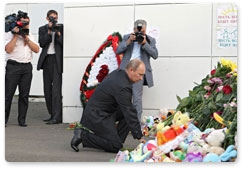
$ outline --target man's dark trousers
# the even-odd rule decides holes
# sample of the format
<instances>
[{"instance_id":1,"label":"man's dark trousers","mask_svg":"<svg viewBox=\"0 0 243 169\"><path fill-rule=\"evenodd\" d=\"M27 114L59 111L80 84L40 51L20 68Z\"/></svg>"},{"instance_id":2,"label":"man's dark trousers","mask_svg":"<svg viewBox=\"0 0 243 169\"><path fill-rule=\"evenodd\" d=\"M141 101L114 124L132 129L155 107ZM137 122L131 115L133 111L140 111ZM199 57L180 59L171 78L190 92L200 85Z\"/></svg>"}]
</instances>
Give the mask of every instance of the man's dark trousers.
<instances>
[{"instance_id":1,"label":"man's dark trousers","mask_svg":"<svg viewBox=\"0 0 243 169\"><path fill-rule=\"evenodd\" d=\"M45 58L43 65L43 74L44 90L44 94L48 111L51 116L53 116L53 120L56 120L60 122L62 121L62 73L58 73L57 66L56 58L55 54L51 54L53 55L47 55Z\"/></svg>"}]
</instances>

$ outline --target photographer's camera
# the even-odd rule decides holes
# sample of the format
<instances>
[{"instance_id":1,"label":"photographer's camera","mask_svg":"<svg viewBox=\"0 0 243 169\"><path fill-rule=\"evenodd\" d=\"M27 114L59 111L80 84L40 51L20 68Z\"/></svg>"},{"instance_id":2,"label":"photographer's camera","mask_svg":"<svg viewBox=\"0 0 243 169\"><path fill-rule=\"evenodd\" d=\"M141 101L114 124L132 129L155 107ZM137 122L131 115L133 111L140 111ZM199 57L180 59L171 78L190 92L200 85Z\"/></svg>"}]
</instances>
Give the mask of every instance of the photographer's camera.
<instances>
[{"instance_id":1,"label":"photographer's camera","mask_svg":"<svg viewBox=\"0 0 243 169\"><path fill-rule=\"evenodd\" d=\"M143 24L142 23L138 23L137 28L138 32L135 33L136 39L135 41L139 42L137 43L142 43L144 39L144 36L141 31Z\"/></svg>"},{"instance_id":2,"label":"photographer's camera","mask_svg":"<svg viewBox=\"0 0 243 169\"><path fill-rule=\"evenodd\" d=\"M21 18L25 18L24 19L28 18L27 13L20 11L18 11L18 15L17 16L14 12L14 14L11 14L5 17L5 32L9 32L10 31L14 34L18 34L23 36L28 35L29 35L29 29L23 28L28 25L29 25L29 22L27 21L21 21ZM17 31L16 33L13 29L17 26L19 29L18 33Z\"/></svg>"},{"instance_id":3,"label":"photographer's camera","mask_svg":"<svg viewBox=\"0 0 243 169\"><path fill-rule=\"evenodd\" d=\"M59 32L60 30L60 26L61 25L57 24L57 20L53 17L51 16L49 16L49 21L53 24L51 25L53 26L48 28L53 32Z\"/></svg>"}]
</instances>

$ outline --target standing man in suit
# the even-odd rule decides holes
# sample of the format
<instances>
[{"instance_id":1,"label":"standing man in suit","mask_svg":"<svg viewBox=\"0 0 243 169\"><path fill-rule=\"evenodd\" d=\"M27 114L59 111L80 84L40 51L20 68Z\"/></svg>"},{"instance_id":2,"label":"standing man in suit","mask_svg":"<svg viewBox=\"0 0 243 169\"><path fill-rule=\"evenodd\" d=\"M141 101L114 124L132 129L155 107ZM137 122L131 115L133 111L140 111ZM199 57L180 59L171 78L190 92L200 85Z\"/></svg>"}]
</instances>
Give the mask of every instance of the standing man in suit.
<instances>
[{"instance_id":1,"label":"standing man in suit","mask_svg":"<svg viewBox=\"0 0 243 169\"><path fill-rule=\"evenodd\" d=\"M130 34L124 35L122 42L119 45L116 52L118 54L123 54L123 58L121 63L120 66L121 69L125 69L126 65L128 64L130 60L135 58L139 59L145 63L146 69L145 74L143 80L133 84L133 104L136 108L140 122L141 122L142 110L142 103L143 85L147 85L148 87L152 87L153 85L153 79L152 70L150 62L150 58L157 59L158 57L158 51L156 47L156 40L150 36L145 34L147 33L146 32L147 24L145 20L138 19L140 20L135 21L134 26L134 32Z\"/></svg>"},{"instance_id":2,"label":"standing man in suit","mask_svg":"<svg viewBox=\"0 0 243 169\"><path fill-rule=\"evenodd\" d=\"M79 151L78 146L82 141L83 147L99 149L109 152L113 152L117 153L122 147L130 130L134 138L144 143L146 142L143 137L140 124L138 119L136 110L133 106L131 101L132 99L132 84L139 81L143 79L145 72L145 65L141 60L135 59L129 62L124 70L120 69L115 70L108 75L99 85L94 92L92 96L88 102L85 108L80 122L82 126L81 128L75 128L73 137L71 141L71 147L77 152ZM117 126L114 124L118 122Z\"/></svg>"},{"instance_id":3,"label":"standing man in suit","mask_svg":"<svg viewBox=\"0 0 243 169\"><path fill-rule=\"evenodd\" d=\"M5 33L5 46L6 56L7 64L6 62L5 87L5 127L9 119L10 111L13 97L18 85L19 94L18 101L18 120L19 126L23 127L27 126L26 122L26 118L29 102L29 94L31 86L32 76L32 70L33 68L31 63L33 56L33 52L38 53L39 51L39 47L37 41L36 43L34 37L29 31L29 25L30 19L26 12L19 11L17 17L17 21L20 22L23 27L16 26L11 30Z\"/></svg>"},{"instance_id":4,"label":"standing man in suit","mask_svg":"<svg viewBox=\"0 0 243 169\"><path fill-rule=\"evenodd\" d=\"M43 69L44 93L46 103L48 111L50 115L50 118L46 119L47 123L45 124L57 124L62 122L62 84L63 62L63 24L57 24L58 16L57 11L53 10L49 10L47 13L46 19L49 23L39 28L39 43L42 50L38 61L37 70Z\"/></svg>"}]
</instances>

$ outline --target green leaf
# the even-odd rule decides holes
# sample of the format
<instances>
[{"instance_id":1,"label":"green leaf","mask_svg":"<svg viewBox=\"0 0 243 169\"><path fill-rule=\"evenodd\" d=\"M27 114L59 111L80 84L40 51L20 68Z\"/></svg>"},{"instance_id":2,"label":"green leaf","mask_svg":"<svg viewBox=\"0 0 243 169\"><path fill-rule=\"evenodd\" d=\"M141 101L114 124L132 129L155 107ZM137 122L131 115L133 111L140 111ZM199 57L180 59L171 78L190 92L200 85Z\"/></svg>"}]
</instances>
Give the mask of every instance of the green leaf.
<instances>
[{"instance_id":1,"label":"green leaf","mask_svg":"<svg viewBox=\"0 0 243 169\"><path fill-rule=\"evenodd\" d=\"M176 95L178 102L181 103L182 102L181 98L177 95Z\"/></svg>"},{"instance_id":2,"label":"green leaf","mask_svg":"<svg viewBox=\"0 0 243 169\"><path fill-rule=\"evenodd\" d=\"M202 113L203 111L203 114L207 115L211 113L209 108L208 107L204 107Z\"/></svg>"},{"instance_id":3,"label":"green leaf","mask_svg":"<svg viewBox=\"0 0 243 169\"><path fill-rule=\"evenodd\" d=\"M221 93L217 93L219 94L216 96L216 102L219 102L223 97L223 93L219 92Z\"/></svg>"},{"instance_id":4,"label":"green leaf","mask_svg":"<svg viewBox=\"0 0 243 169\"><path fill-rule=\"evenodd\" d=\"M224 95L224 98L223 96L222 100L227 101L230 99L231 95L232 94L226 94L228 95Z\"/></svg>"}]
</instances>

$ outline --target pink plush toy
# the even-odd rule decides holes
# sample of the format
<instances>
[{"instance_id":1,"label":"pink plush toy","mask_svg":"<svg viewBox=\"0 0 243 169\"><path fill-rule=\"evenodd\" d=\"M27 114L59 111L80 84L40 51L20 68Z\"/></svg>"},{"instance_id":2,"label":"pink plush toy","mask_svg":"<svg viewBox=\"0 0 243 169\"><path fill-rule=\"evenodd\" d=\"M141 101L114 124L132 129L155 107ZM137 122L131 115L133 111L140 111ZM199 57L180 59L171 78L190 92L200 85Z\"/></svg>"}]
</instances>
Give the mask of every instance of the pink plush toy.
<instances>
[{"instance_id":1,"label":"pink plush toy","mask_svg":"<svg viewBox=\"0 0 243 169\"><path fill-rule=\"evenodd\" d=\"M147 152L152 150L152 151L158 147L157 144L155 140L150 140L146 142L143 147L143 153L147 153Z\"/></svg>"}]
</instances>

